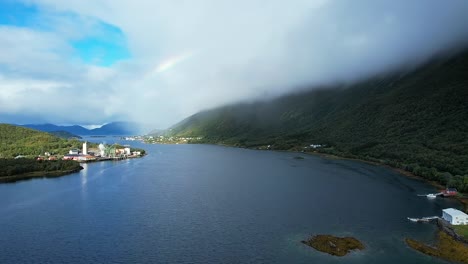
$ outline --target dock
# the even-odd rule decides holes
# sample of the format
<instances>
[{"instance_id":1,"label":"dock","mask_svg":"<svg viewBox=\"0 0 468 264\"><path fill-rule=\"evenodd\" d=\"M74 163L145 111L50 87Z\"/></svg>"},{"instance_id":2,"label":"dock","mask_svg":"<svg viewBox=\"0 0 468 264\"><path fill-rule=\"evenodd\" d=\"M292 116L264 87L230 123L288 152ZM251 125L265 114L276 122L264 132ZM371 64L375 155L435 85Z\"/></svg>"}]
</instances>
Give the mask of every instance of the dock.
<instances>
[{"instance_id":1,"label":"dock","mask_svg":"<svg viewBox=\"0 0 468 264\"><path fill-rule=\"evenodd\" d=\"M408 217L406 218L412 222L416 222L420 223L429 222L433 220L436 220L440 218L439 216L431 216L427 217L417 218L412 218Z\"/></svg>"}]
</instances>

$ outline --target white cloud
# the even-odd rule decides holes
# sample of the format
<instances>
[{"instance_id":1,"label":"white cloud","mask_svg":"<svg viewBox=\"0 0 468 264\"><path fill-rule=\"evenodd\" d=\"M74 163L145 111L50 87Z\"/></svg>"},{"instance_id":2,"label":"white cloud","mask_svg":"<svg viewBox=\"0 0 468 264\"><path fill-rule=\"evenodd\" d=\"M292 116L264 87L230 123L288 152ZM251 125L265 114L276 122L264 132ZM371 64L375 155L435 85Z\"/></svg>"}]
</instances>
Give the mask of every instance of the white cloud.
<instances>
[{"instance_id":1,"label":"white cloud","mask_svg":"<svg viewBox=\"0 0 468 264\"><path fill-rule=\"evenodd\" d=\"M18 87L36 79L39 83L59 83L62 87L40 92L46 101L56 109L64 109L74 104L78 105L74 115L36 109L54 122L94 124L129 118L162 127L170 125L197 111L226 103L281 94L308 85L318 85L332 81L348 81L395 67L407 61L420 61L434 53L468 38L467 23L468 1L454 0L449 2L433 0L403 1L338 1L334 0L258 1L245 0L233 1L206 0L192 1L170 0L165 1L85 0L27 0L28 3L39 5L44 13L46 23L55 23L52 33L25 29L0 27L0 73ZM78 59L74 60L69 41L87 34L99 34L99 24L95 21L104 21L121 29L127 38L129 48L133 56L130 60L117 63L108 68L82 64ZM2 110L11 113L28 109L29 98L19 98L16 108L3 106ZM0 100L6 100L5 86L0 86ZM73 14L70 18L62 14Z\"/></svg>"}]
</instances>

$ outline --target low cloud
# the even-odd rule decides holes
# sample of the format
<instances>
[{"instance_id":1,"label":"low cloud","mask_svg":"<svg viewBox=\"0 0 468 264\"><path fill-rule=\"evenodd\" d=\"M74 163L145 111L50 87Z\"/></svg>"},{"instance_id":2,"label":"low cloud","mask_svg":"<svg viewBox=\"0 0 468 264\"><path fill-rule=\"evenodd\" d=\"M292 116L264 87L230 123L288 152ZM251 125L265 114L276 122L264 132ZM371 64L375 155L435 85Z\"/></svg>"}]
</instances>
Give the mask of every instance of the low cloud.
<instances>
[{"instance_id":1,"label":"low cloud","mask_svg":"<svg viewBox=\"0 0 468 264\"><path fill-rule=\"evenodd\" d=\"M29 0L24 2L38 7L50 21L59 19L67 21L49 30L0 26L0 111L7 116L31 114L32 123L39 113L42 120L58 123L100 124L114 120L133 120L161 128L166 127L197 111L236 101L258 99L284 94L305 86L323 85L332 82L348 82L405 65L413 65L422 62L438 52L466 44L468 39L468 0L441 1L437 0L391 1L362 0L356 1L321 0L271 1L219 1L213 0L191 1L151 1L97 0L93 1ZM126 44L132 57L115 63L109 67L102 67L81 62L69 42L89 32L95 33L94 21L101 21L119 28L126 39ZM81 26L75 23L81 19L88 22ZM67 20L63 14L73 14L73 19ZM77 29L82 32L76 34L66 33Z\"/></svg>"}]
</instances>

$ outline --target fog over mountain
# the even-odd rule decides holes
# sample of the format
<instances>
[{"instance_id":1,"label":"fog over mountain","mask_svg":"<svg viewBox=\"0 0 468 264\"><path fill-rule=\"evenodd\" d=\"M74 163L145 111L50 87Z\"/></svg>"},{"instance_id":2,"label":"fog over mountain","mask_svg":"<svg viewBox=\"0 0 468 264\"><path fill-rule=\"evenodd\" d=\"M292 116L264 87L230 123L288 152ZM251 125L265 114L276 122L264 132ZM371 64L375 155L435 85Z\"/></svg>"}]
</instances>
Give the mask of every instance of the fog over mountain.
<instances>
[{"instance_id":1,"label":"fog over mountain","mask_svg":"<svg viewBox=\"0 0 468 264\"><path fill-rule=\"evenodd\" d=\"M198 111L232 102L269 98L305 88L335 83L349 82L402 67L415 66L444 51L454 51L468 42L468 0L439 0L387 1L371 0L341 1L337 0L253 1L248 0L230 1L205 0L201 1L146 1L102 0L88 1L36 0L8 1L11 5L24 7L30 13L24 14L9 13L5 20L0 21L0 122L76 124L88 125L101 124L115 120L131 120L148 124L154 128L164 128ZM119 44L120 52L114 52L113 45ZM90 44L97 51L89 55Z\"/></svg>"}]
</instances>

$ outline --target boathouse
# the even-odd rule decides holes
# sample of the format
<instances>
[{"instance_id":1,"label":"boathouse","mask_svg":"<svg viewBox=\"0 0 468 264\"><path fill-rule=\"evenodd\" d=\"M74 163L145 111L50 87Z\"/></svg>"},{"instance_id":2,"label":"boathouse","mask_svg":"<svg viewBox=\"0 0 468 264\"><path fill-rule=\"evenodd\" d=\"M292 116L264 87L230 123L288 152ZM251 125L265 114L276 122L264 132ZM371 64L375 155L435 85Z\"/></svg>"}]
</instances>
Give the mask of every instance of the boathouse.
<instances>
[{"instance_id":1,"label":"boathouse","mask_svg":"<svg viewBox=\"0 0 468 264\"><path fill-rule=\"evenodd\" d=\"M447 188L447 189L442 191L442 194L444 197L455 196L458 194L457 189L453 188Z\"/></svg>"},{"instance_id":2,"label":"boathouse","mask_svg":"<svg viewBox=\"0 0 468 264\"><path fill-rule=\"evenodd\" d=\"M443 209L442 218L450 223L450 224L455 225L468 225L468 215L465 213L459 210L451 208L446 208L448 209Z\"/></svg>"}]
</instances>

